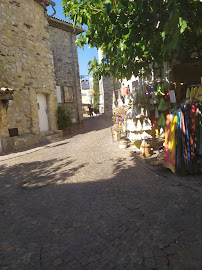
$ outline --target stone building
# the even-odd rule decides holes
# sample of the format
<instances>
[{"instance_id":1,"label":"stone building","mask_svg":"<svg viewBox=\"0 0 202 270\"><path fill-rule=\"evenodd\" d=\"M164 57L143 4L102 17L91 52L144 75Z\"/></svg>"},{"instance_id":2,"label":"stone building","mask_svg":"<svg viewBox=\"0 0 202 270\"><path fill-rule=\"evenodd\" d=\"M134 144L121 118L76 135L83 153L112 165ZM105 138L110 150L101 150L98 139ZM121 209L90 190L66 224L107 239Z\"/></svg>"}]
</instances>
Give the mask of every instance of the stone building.
<instances>
[{"instance_id":1,"label":"stone building","mask_svg":"<svg viewBox=\"0 0 202 270\"><path fill-rule=\"evenodd\" d=\"M82 101L80 83L79 69L77 49L75 42L76 40L76 35L84 32L83 28L77 26L73 29L73 24L53 17L48 17L49 27L49 31L51 40L51 44L53 56L55 73L56 80L57 90L58 103L63 106L69 108L72 114L72 118L73 122L81 122L83 119Z\"/></svg>"},{"instance_id":2,"label":"stone building","mask_svg":"<svg viewBox=\"0 0 202 270\"><path fill-rule=\"evenodd\" d=\"M113 76L107 77L103 77L102 75L101 79L101 83L100 92L101 98L104 102L104 115L109 118L111 118L113 114L114 101L117 99L117 89L118 91L121 87L121 83L113 78ZM100 63L104 56L102 51L100 48L98 51L99 64Z\"/></svg>"},{"instance_id":3,"label":"stone building","mask_svg":"<svg viewBox=\"0 0 202 270\"><path fill-rule=\"evenodd\" d=\"M48 4L46 0L0 0L0 88L4 87L14 89L12 101L3 102L1 96L0 105L0 151L9 151L14 150L37 143L44 136L57 136L62 134L57 130L57 122L56 113L57 109L56 88L53 60L51 49L50 36L48 32L48 24L45 9Z\"/></svg>"}]
</instances>

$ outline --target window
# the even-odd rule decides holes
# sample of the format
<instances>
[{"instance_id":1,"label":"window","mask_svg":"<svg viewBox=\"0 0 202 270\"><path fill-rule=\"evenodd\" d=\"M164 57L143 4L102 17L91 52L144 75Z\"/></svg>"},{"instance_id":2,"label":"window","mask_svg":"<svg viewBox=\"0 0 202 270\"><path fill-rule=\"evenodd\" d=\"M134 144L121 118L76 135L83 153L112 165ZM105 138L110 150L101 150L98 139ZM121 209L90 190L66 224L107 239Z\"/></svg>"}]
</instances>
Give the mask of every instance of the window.
<instances>
[{"instance_id":1,"label":"window","mask_svg":"<svg viewBox=\"0 0 202 270\"><path fill-rule=\"evenodd\" d=\"M62 103L61 92L61 87L57 85L56 86L57 102L59 103Z\"/></svg>"}]
</instances>

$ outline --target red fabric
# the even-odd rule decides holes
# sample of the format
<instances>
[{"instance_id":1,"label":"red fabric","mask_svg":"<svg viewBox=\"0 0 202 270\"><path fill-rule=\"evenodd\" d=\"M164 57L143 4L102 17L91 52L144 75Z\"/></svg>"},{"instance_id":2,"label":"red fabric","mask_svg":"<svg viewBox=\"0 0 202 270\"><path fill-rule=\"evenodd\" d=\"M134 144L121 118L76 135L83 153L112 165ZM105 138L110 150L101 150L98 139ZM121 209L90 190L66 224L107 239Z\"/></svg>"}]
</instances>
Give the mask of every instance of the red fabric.
<instances>
[{"instance_id":1,"label":"red fabric","mask_svg":"<svg viewBox=\"0 0 202 270\"><path fill-rule=\"evenodd\" d=\"M130 92L130 91L127 87L126 89L126 94L129 94Z\"/></svg>"},{"instance_id":2,"label":"red fabric","mask_svg":"<svg viewBox=\"0 0 202 270\"><path fill-rule=\"evenodd\" d=\"M195 156L195 147L196 131L196 126L197 110L198 112L196 104L191 104L190 107L190 136L191 158L191 160L193 160Z\"/></svg>"},{"instance_id":3,"label":"red fabric","mask_svg":"<svg viewBox=\"0 0 202 270\"><path fill-rule=\"evenodd\" d=\"M170 116L168 115L166 119L165 135L164 151L164 167L168 167L170 160L169 150L170 136Z\"/></svg>"}]
</instances>

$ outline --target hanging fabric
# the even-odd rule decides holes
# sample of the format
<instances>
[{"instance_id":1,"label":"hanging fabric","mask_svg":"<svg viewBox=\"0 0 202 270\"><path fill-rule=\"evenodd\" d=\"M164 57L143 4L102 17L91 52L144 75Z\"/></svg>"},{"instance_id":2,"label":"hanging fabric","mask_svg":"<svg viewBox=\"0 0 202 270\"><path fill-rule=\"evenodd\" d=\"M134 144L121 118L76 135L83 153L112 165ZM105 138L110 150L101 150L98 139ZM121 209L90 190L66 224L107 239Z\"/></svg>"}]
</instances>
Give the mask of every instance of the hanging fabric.
<instances>
[{"instance_id":1,"label":"hanging fabric","mask_svg":"<svg viewBox=\"0 0 202 270\"><path fill-rule=\"evenodd\" d=\"M164 146L165 150L164 151L164 167L171 169L172 172L175 173L176 157L176 134L177 120L177 116L175 115L167 115L166 121L165 136L165 142Z\"/></svg>"},{"instance_id":2,"label":"hanging fabric","mask_svg":"<svg viewBox=\"0 0 202 270\"><path fill-rule=\"evenodd\" d=\"M158 121L158 125L161 127L166 125L166 121L163 113L161 113L159 118Z\"/></svg>"}]
</instances>

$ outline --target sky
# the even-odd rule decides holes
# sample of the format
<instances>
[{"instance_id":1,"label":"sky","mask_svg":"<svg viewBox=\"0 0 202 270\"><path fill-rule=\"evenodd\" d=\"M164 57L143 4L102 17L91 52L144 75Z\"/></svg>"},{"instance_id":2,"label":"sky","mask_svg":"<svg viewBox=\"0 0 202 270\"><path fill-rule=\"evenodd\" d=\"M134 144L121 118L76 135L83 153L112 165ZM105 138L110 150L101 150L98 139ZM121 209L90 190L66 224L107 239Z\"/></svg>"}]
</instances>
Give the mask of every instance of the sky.
<instances>
[{"instance_id":1,"label":"sky","mask_svg":"<svg viewBox=\"0 0 202 270\"><path fill-rule=\"evenodd\" d=\"M89 61L93 61L94 57L98 58L98 53L96 48L89 48L89 46L85 44L84 49L79 48L79 47L77 48L78 52L79 64L80 71L80 75L88 75L88 63ZM55 13L54 17L64 20L68 21L68 18L66 18L64 13L63 12L62 4L62 0L54 0L54 1L56 4L55 8L56 10L56 15ZM54 14L53 13L52 7L48 7L48 15ZM87 26L82 27L86 30L87 30ZM85 79L88 79L88 77L85 77Z\"/></svg>"}]
</instances>

